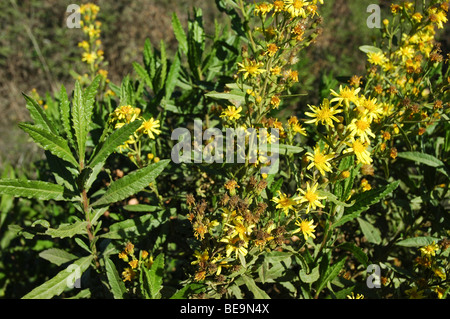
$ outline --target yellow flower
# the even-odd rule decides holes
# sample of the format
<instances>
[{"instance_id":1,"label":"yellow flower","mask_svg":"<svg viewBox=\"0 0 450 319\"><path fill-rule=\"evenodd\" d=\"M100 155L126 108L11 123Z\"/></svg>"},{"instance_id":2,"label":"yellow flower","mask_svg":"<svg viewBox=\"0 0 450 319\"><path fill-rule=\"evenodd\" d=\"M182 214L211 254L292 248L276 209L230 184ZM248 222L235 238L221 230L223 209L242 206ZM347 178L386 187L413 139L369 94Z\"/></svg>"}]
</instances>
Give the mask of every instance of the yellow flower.
<instances>
[{"instance_id":1,"label":"yellow flower","mask_svg":"<svg viewBox=\"0 0 450 319\"><path fill-rule=\"evenodd\" d=\"M412 17L413 20L419 23L422 21L423 17L421 13L419 12L417 12L413 14Z\"/></svg>"},{"instance_id":2,"label":"yellow flower","mask_svg":"<svg viewBox=\"0 0 450 319\"><path fill-rule=\"evenodd\" d=\"M348 124L348 129L350 132L350 137L354 138L353 137L357 136L364 142L370 143L370 141L369 136L375 138L375 136L370 127L370 123L371 123L369 119L365 117L361 117L363 118L357 118L352 120L352 121L349 126Z\"/></svg>"},{"instance_id":3,"label":"yellow flower","mask_svg":"<svg viewBox=\"0 0 450 319\"><path fill-rule=\"evenodd\" d=\"M334 159L334 154L328 154L322 153L319 146L317 145L314 149L314 154L310 153L312 152L307 152L306 155L307 159L312 162L311 163L307 168L307 169L311 169L312 167L316 167L322 175L325 175L325 172L331 172L331 165L329 162L333 157Z\"/></svg>"},{"instance_id":4,"label":"yellow flower","mask_svg":"<svg viewBox=\"0 0 450 319\"><path fill-rule=\"evenodd\" d=\"M426 246L420 248L421 255L424 256L424 255L429 256L435 256L435 252L439 249L439 246L433 241L430 245L426 245Z\"/></svg>"},{"instance_id":5,"label":"yellow flower","mask_svg":"<svg viewBox=\"0 0 450 319\"><path fill-rule=\"evenodd\" d=\"M309 2L301 0L286 0L285 3L285 10L290 14L292 18L297 17L307 18L306 17L306 12L305 8L309 5Z\"/></svg>"},{"instance_id":6,"label":"yellow flower","mask_svg":"<svg viewBox=\"0 0 450 319\"><path fill-rule=\"evenodd\" d=\"M385 65L388 60L383 52L370 52L368 53L367 54L368 58L368 62L374 65L378 65L382 66Z\"/></svg>"},{"instance_id":7,"label":"yellow flower","mask_svg":"<svg viewBox=\"0 0 450 319\"><path fill-rule=\"evenodd\" d=\"M248 252L247 248L248 246L248 242L240 239L238 236L233 237L231 236L226 236L219 241L227 244L226 247L226 257L230 257L233 252L234 252L237 259L239 255L246 256Z\"/></svg>"},{"instance_id":8,"label":"yellow flower","mask_svg":"<svg viewBox=\"0 0 450 319\"><path fill-rule=\"evenodd\" d=\"M414 57L415 53L415 51L412 46L408 45L407 45L399 48L395 53L398 56L402 58L402 61L405 61Z\"/></svg>"},{"instance_id":9,"label":"yellow flower","mask_svg":"<svg viewBox=\"0 0 450 319\"><path fill-rule=\"evenodd\" d=\"M206 249L204 252L200 252L196 250L193 255L193 256L197 258L197 260L191 262L192 265L203 263L207 262L209 259L209 253Z\"/></svg>"},{"instance_id":10,"label":"yellow flower","mask_svg":"<svg viewBox=\"0 0 450 319\"><path fill-rule=\"evenodd\" d=\"M313 225L314 221L313 220L309 221L308 220L298 219L297 221L296 219L295 225L299 226L299 228L297 230L293 231L293 234L300 232L302 232L305 240L308 240L309 237L313 238L313 239L317 237L314 234L316 226L317 225Z\"/></svg>"},{"instance_id":11,"label":"yellow flower","mask_svg":"<svg viewBox=\"0 0 450 319\"><path fill-rule=\"evenodd\" d=\"M370 164L372 161L371 156L370 158L370 154L367 150L369 144L365 143L359 139L354 139L347 145L351 146L345 152L345 153L350 152L354 152L357 158L358 163L366 164Z\"/></svg>"},{"instance_id":12,"label":"yellow flower","mask_svg":"<svg viewBox=\"0 0 450 319\"><path fill-rule=\"evenodd\" d=\"M271 200L277 204L276 208L282 210L286 215L287 216L289 212L289 210L294 210L294 206L298 203L291 197L289 197L285 194L280 191L278 191L278 197L275 197Z\"/></svg>"},{"instance_id":13,"label":"yellow flower","mask_svg":"<svg viewBox=\"0 0 450 319\"><path fill-rule=\"evenodd\" d=\"M153 134L159 135L161 132L162 131L158 129L160 126L159 120L155 120L154 118L150 118L150 119L143 122L140 129L143 133L148 135L151 139L155 139L155 135Z\"/></svg>"},{"instance_id":14,"label":"yellow flower","mask_svg":"<svg viewBox=\"0 0 450 319\"><path fill-rule=\"evenodd\" d=\"M438 29L442 29L443 28L443 24L447 22L448 20L446 16L446 14L443 10L439 10L439 12L437 8L431 8L430 10L429 8L430 20L438 26Z\"/></svg>"},{"instance_id":15,"label":"yellow flower","mask_svg":"<svg viewBox=\"0 0 450 319\"><path fill-rule=\"evenodd\" d=\"M280 0L276 0L275 2L274 0L273 6L275 14L277 12L282 12L284 9L285 5L284 1Z\"/></svg>"},{"instance_id":16,"label":"yellow flower","mask_svg":"<svg viewBox=\"0 0 450 319\"><path fill-rule=\"evenodd\" d=\"M355 297L354 292L352 292L351 295L347 295L347 298L350 299L364 299L364 295L360 294L357 294Z\"/></svg>"},{"instance_id":17,"label":"yellow flower","mask_svg":"<svg viewBox=\"0 0 450 319\"><path fill-rule=\"evenodd\" d=\"M90 64L94 63L95 61L98 57L96 53L94 52L84 52L82 55L82 61L87 63Z\"/></svg>"},{"instance_id":18,"label":"yellow flower","mask_svg":"<svg viewBox=\"0 0 450 319\"><path fill-rule=\"evenodd\" d=\"M372 189L371 186L367 180L368 179L363 178L361 181L361 187L363 191L363 192L368 191Z\"/></svg>"},{"instance_id":19,"label":"yellow flower","mask_svg":"<svg viewBox=\"0 0 450 319\"><path fill-rule=\"evenodd\" d=\"M297 123L293 123L292 125L291 123L292 130L297 133L301 134L305 136L307 136L307 134L305 128L302 127L301 124Z\"/></svg>"},{"instance_id":20,"label":"yellow flower","mask_svg":"<svg viewBox=\"0 0 450 319\"><path fill-rule=\"evenodd\" d=\"M424 292L423 291L419 291L418 292L417 287L414 287L410 289L405 291L405 292L409 297L409 299L421 299L426 298L423 295Z\"/></svg>"},{"instance_id":21,"label":"yellow flower","mask_svg":"<svg viewBox=\"0 0 450 319\"><path fill-rule=\"evenodd\" d=\"M316 207L324 208L324 205L319 201L326 198L326 196L321 196L317 193L317 189L318 185L317 183L311 187L310 186L309 182L307 182L307 187L306 191L299 189L298 190L302 195L299 196L294 199L297 200L299 204L306 202L308 203L307 209L306 210L306 214L307 212L308 214L311 209L316 209Z\"/></svg>"},{"instance_id":22,"label":"yellow flower","mask_svg":"<svg viewBox=\"0 0 450 319\"><path fill-rule=\"evenodd\" d=\"M264 17L272 10L273 6L274 5L264 2L263 3L257 4L255 5L255 9L254 11L255 15L260 15L263 17Z\"/></svg>"},{"instance_id":23,"label":"yellow flower","mask_svg":"<svg viewBox=\"0 0 450 319\"><path fill-rule=\"evenodd\" d=\"M271 99L270 104L271 102L271 104L274 108L278 108L281 101L279 97L277 96L273 96Z\"/></svg>"},{"instance_id":24,"label":"yellow flower","mask_svg":"<svg viewBox=\"0 0 450 319\"><path fill-rule=\"evenodd\" d=\"M371 123L374 120L381 118L383 113L383 109L380 104L377 103L377 99L375 98L366 98L362 96L358 103L359 105L358 109L362 115L365 115Z\"/></svg>"},{"instance_id":25,"label":"yellow flower","mask_svg":"<svg viewBox=\"0 0 450 319\"><path fill-rule=\"evenodd\" d=\"M335 115L342 112L342 110L338 109L333 106L331 108L329 99L324 99L323 103L319 107L308 105L308 107L314 112L305 112L305 115L316 119L305 121L306 124L315 123L317 126L320 121L322 125L333 126L333 120L339 122L338 118L335 117Z\"/></svg>"},{"instance_id":26,"label":"yellow flower","mask_svg":"<svg viewBox=\"0 0 450 319\"><path fill-rule=\"evenodd\" d=\"M244 79L248 79L248 76L253 77L254 77L267 71L261 67L265 65L261 62L257 62L253 60L248 59L244 60L244 63L238 63L239 68L238 73L244 72Z\"/></svg>"},{"instance_id":27,"label":"yellow flower","mask_svg":"<svg viewBox=\"0 0 450 319\"><path fill-rule=\"evenodd\" d=\"M268 44L266 53L270 56L274 56L278 50L279 49L277 45L275 43L271 43L269 44Z\"/></svg>"},{"instance_id":28,"label":"yellow flower","mask_svg":"<svg viewBox=\"0 0 450 319\"><path fill-rule=\"evenodd\" d=\"M230 120L238 120L241 116L240 112L242 111L242 107L237 108L233 105L227 107L227 110L223 111L221 115L219 116L222 118L226 117Z\"/></svg>"},{"instance_id":29,"label":"yellow flower","mask_svg":"<svg viewBox=\"0 0 450 319\"><path fill-rule=\"evenodd\" d=\"M357 101L359 90L360 92L361 88L350 88L346 86L344 88L340 85L339 92L339 93L335 92L332 88L330 91L331 91L331 95L336 96L329 102L333 103L334 102L338 102L339 104L340 105L341 105L343 101L348 108L350 103L351 102L355 103L355 101Z\"/></svg>"},{"instance_id":30,"label":"yellow flower","mask_svg":"<svg viewBox=\"0 0 450 319\"><path fill-rule=\"evenodd\" d=\"M129 268L125 268L125 269L122 273L123 281L130 281L134 279L136 275L136 273L133 269Z\"/></svg>"},{"instance_id":31,"label":"yellow flower","mask_svg":"<svg viewBox=\"0 0 450 319\"><path fill-rule=\"evenodd\" d=\"M136 259L135 259L131 261L130 260L129 264L132 268L133 269L137 268L139 261Z\"/></svg>"}]
</instances>

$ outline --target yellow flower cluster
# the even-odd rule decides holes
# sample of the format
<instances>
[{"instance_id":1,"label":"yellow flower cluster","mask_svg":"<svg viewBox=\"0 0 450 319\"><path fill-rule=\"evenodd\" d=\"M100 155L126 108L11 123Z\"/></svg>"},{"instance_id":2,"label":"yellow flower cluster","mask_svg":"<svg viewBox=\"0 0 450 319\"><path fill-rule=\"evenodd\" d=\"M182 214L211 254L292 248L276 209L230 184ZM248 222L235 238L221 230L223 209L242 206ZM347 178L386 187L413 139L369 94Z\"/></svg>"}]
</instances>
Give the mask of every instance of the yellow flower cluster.
<instances>
[{"instance_id":1,"label":"yellow flower cluster","mask_svg":"<svg viewBox=\"0 0 450 319\"><path fill-rule=\"evenodd\" d=\"M102 23L96 19L100 9L97 5L90 3L81 5L80 10L82 17L81 23L83 32L88 38L78 43L78 46L83 49L82 57L82 61L86 63L92 76L101 75L104 81L107 83L109 82L108 75L108 71L104 68L105 64L104 57L104 51L102 50L101 31L101 27ZM85 73L84 78L89 77ZM78 80L82 80L81 75Z\"/></svg>"},{"instance_id":2,"label":"yellow flower cluster","mask_svg":"<svg viewBox=\"0 0 450 319\"><path fill-rule=\"evenodd\" d=\"M419 279L414 287L405 291L406 295L411 299L420 299L425 298L424 294L428 291L427 287L432 287L431 291L436 294L439 299L441 299L446 291L439 285L447 280L448 263L447 259L443 254L448 248L450 244L448 240L443 240L437 244L434 240L431 244L423 246L419 248L420 255L415 259L415 263L419 277Z\"/></svg>"},{"instance_id":3,"label":"yellow flower cluster","mask_svg":"<svg viewBox=\"0 0 450 319\"><path fill-rule=\"evenodd\" d=\"M131 160L136 163L138 167L146 164L145 161L157 161L160 159L152 153L147 154L147 157L142 157L141 150L141 144L144 137L154 140L157 135L161 134L160 125L160 121L152 117L145 119L141 113L141 109L130 105L123 105L114 110L114 112L110 114L109 123L113 129L118 129L129 123L139 120L143 121L141 125L130 137L123 145L119 146L118 151L121 153L127 153Z\"/></svg>"},{"instance_id":4,"label":"yellow flower cluster","mask_svg":"<svg viewBox=\"0 0 450 319\"><path fill-rule=\"evenodd\" d=\"M149 253L145 250L141 250L137 259L134 245L130 242L128 242L125 247L123 251L118 254L119 258L126 262L129 267L124 268L122 274L123 282L130 281L134 280L142 267L150 268L153 263L153 257L149 255Z\"/></svg>"}]
</instances>

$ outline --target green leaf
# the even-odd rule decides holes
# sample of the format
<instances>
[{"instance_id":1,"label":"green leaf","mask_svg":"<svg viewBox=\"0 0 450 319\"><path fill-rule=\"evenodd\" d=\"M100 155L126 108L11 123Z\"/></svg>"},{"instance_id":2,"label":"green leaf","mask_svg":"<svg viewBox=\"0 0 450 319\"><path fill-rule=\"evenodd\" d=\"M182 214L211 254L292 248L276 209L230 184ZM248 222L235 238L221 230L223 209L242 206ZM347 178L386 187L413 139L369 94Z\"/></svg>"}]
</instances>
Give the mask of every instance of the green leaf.
<instances>
[{"instance_id":1,"label":"green leaf","mask_svg":"<svg viewBox=\"0 0 450 319\"><path fill-rule=\"evenodd\" d=\"M331 229L338 227L360 216L361 213L367 210L371 206L376 203L377 203L395 190L399 184L399 180L386 186L364 192L352 198L354 203L351 207L347 207L345 210L345 215L336 221L331 225Z\"/></svg>"},{"instance_id":2,"label":"green leaf","mask_svg":"<svg viewBox=\"0 0 450 319\"><path fill-rule=\"evenodd\" d=\"M150 286L150 297L153 299L159 299L161 296L160 291L162 287L163 282L164 266L164 254L160 253L155 259L152 265L150 270L148 272L149 278L148 278Z\"/></svg>"},{"instance_id":3,"label":"green leaf","mask_svg":"<svg viewBox=\"0 0 450 319\"><path fill-rule=\"evenodd\" d=\"M80 162L84 161L87 137L87 133L90 119L87 119L87 112L84 101L82 89L79 81L76 81L75 86L73 102L72 115L72 123L74 130L78 148L78 153L80 160Z\"/></svg>"},{"instance_id":4,"label":"green leaf","mask_svg":"<svg viewBox=\"0 0 450 319\"><path fill-rule=\"evenodd\" d=\"M103 238L116 239L126 238L132 235L138 235L144 231L148 231L153 228L157 227L161 224L167 221L168 217L166 211L161 211L154 215L152 214L146 214L137 218L131 219L132 218L111 225L109 232L99 236Z\"/></svg>"},{"instance_id":5,"label":"green leaf","mask_svg":"<svg viewBox=\"0 0 450 319\"><path fill-rule=\"evenodd\" d=\"M46 131L51 132L55 134L57 133L55 128L53 124L48 118L41 106L35 100L28 96L24 94L23 95L27 101L26 106L30 113L30 115L36 125L38 125L45 129Z\"/></svg>"},{"instance_id":6,"label":"green leaf","mask_svg":"<svg viewBox=\"0 0 450 319\"><path fill-rule=\"evenodd\" d=\"M4 194L11 195L17 197L34 198L42 200L65 200L66 198L64 187L56 184L40 181L34 181L11 179L0 179L0 194Z\"/></svg>"},{"instance_id":7,"label":"green leaf","mask_svg":"<svg viewBox=\"0 0 450 319\"><path fill-rule=\"evenodd\" d=\"M112 293L115 299L123 299L126 292L126 288L114 264L109 258L105 258L105 263L106 273L111 290Z\"/></svg>"},{"instance_id":8,"label":"green leaf","mask_svg":"<svg viewBox=\"0 0 450 319\"><path fill-rule=\"evenodd\" d=\"M185 32L178 17L175 12L172 15L172 25L174 33L175 36L178 42L178 44L183 53L187 55L188 51L187 37Z\"/></svg>"},{"instance_id":9,"label":"green leaf","mask_svg":"<svg viewBox=\"0 0 450 319\"><path fill-rule=\"evenodd\" d=\"M92 168L101 163L105 161L111 153L112 153L116 150L118 146L123 145L137 129L141 126L142 122L141 120L137 120L125 125L120 128L116 130L110 135L106 139L103 144L98 147L95 151L92 156L93 156L88 165Z\"/></svg>"},{"instance_id":10,"label":"green leaf","mask_svg":"<svg viewBox=\"0 0 450 319\"><path fill-rule=\"evenodd\" d=\"M359 47L360 50L365 53L383 53L383 51L381 49L374 46L366 45L364 45Z\"/></svg>"},{"instance_id":11,"label":"green leaf","mask_svg":"<svg viewBox=\"0 0 450 319\"><path fill-rule=\"evenodd\" d=\"M191 283L176 291L170 298L171 299L184 299L188 298L190 294L197 294L203 292L205 288L205 284L195 283Z\"/></svg>"},{"instance_id":12,"label":"green leaf","mask_svg":"<svg viewBox=\"0 0 450 319\"><path fill-rule=\"evenodd\" d=\"M49 235L53 238L61 238L72 237L79 234L86 234L87 232L88 221L79 221L72 224L64 224L60 225L57 229L54 229L50 228L46 230L45 234Z\"/></svg>"},{"instance_id":13,"label":"green leaf","mask_svg":"<svg viewBox=\"0 0 450 319\"><path fill-rule=\"evenodd\" d=\"M152 89L153 89L153 84L147 72L143 66L136 62L133 62L132 64L134 69L138 75L144 82L146 85Z\"/></svg>"},{"instance_id":14,"label":"green leaf","mask_svg":"<svg viewBox=\"0 0 450 319\"><path fill-rule=\"evenodd\" d=\"M165 87L165 96L168 101L171 97L174 90L176 86L179 74L181 67L181 63L180 58L178 53L176 53L174 59L170 67L167 77Z\"/></svg>"},{"instance_id":15,"label":"green leaf","mask_svg":"<svg viewBox=\"0 0 450 319\"><path fill-rule=\"evenodd\" d=\"M400 241L396 243L396 245L406 247L421 247L429 245L433 243L433 242L437 243L440 239L435 237L425 236L420 236L418 237L408 238Z\"/></svg>"},{"instance_id":16,"label":"green leaf","mask_svg":"<svg viewBox=\"0 0 450 319\"><path fill-rule=\"evenodd\" d=\"M124 209L131 212L153 212L159 210L163 209L162 208L158 206L154 206L143 204L137 204L135 205L127 205L123 206L123 210Z\"/></svg>"},{"instance_id":17,"label":"green leaf","mask_svg":"<svg viewBox=\"0 0 450 319\"><path fill-rule=\"evenodd\" d=\"M337 248L346 250L351 252L356 259L365 267L367 268L368 264L368 256L363 252L361 248L358 247L352 243L348 242L347 242L337 246Z\"/></svg>"},{"instance_id":18,"label":"green leaf","mask_svg":"<svg viewBox=\"0 0 450 319\"><path fill-rule=\"evenodd\" d=\"M257 286L255 282L252 278L245 274L244 273L241 277L243 280L248 289L252 292L255 299L270 299L269 295L263 290Z\"/></svg>"},{"instance_id":19,"label":"green leaf","mask_svg":"<svg viewBox=\"0 0 450 319\"><path fill-rule=\"evenodd\" d=\"M22 299L50 299L55 296L58 296L72 284L73 284L73 280L74 276L81 276L88 268L92 260L93 256L88 256L79 259L72 264L68 267L60 272L55 276L43 284L35 288L29 293L22 297Z\"/></svg>"},{"instance_id":20,"label":"green leaf","mask_svg":"<svg viewBox=\"0 0 450 319\"><path fill-rule=\"evenodd\" d=\"M279 154L284 155L296 154L300 153L304 151L304 148L297 146L284 144L280 144L278 145L279 149Z\"/></svg>"},{"instance_id":21,"label":"green leaf","mask_svg":"<svg viewBox=\"0 0 450 319\"><path fill-rule=\"evenodd\" d=\"M344 266L345 262L346 262L346 258L343 258L335 264L330 266L327 262L326 264L327 268L326 269L318 282L316 293L316 297L322 291L327 284L327 283L332 281L340 272Z\"/></svg>"},{"instance_id":22,"label":"green leaf","mask_svg":"<svg viewBox=\"0 0 450 319\"><path fill-rule=\"evenodd\" d=\"M92 206L103 206L123 200L147 187L164 169L168 164L170 160L162 160L159 162L135 171L112 183L102 197L93 203Z\"/></svg>"},{"instance_id":23,"label":"green leaf","mask_svg":"<svg viewBox=\"0 0 450 319\"><path fill-rule=\"evenodd\" d=\"M301 269L299 272L299 276L302 282L307 283L313 283L317 281L320 278L319 265L313 269L312 270L308 275L305 269Z\"/></svg>"},{"instance_id":24,"label":"green leaf","mask_svg":"<svg viewBox=\"0 0 450 319\"><path fill-rule=\"evenodd\" d=\"M236 90L232 90L232 91L226 93L213 91L206 94L205 95L205 96L216 99L222 99L232 101L245 102L245 98L246 94L244 92Z\"/></svg>"},{"instance_id":25,"label":"green leaf","mask_svg":"<svg viewBox=\"0 0 450 319\"><path fill-rule=\"evenodd\" d=\"M144 63L149 76L151 81L153 82L156 72L156 61L152 47L150 40L147 38L145 42L144 49ZM153 90L153 86L152 84L152 88Z\"/></svg>"},{"instance_id":26,"label":"green leaf","mask_svg":"<svg viewBox=\"0 0 450 319\"><path fill-rule=\"evenodd\" d=\"M400 181L396 181L385 186L370 190L357 195L352 199L356 201L354 205L346 209L346 214L361 213L367 210L371 206L376 203L377 203L395 190L399 186Z\"/></svg>"},{"instance_id":27,"label":"green leaf","mask_svg":"<svg viewBox=\"0 0 450 319\"><path fill-rule=\"evenodd\" d=\"M397 157L409 160L422 164L432 167L438 168L442 168L438 170L448 177L449 176L446 170L445 164L440 160L433 156L429 154L418 152L400 152Z\"/></svg>"},{"instance_id":28,"label":"green leaf","mask_svg":"<svg viewBox=\"0 0 450 319\"><path fill-rule=\"evenodd\" d=\"M91 118L93 113L93 108L95 103L96 97L100 83L101 79L101 75L97 75L93 80L89 86L85 89L83 96L84 102L84 106L86 110L86 120L90 121Z\"/></svg>"},{"instance_id":29,"label":"green leaf","mask_svg":"<svg viewBox=\"0 0 450 319\"><path fill-rule=\"evenodd\" d=\"M59 107L59 109L62 125L67 136L67 138L69 142L74 147L72 129L70 123L70 114L71 116L70 107L70 102L65 88L62 84L61 89L59 96L60 100Z\"/></svg>"},{"instance_id":30,"label":"green leaf","mask_svg":"<svg viewBox=\"0 0 450 319\"><path fill-rule=\"evenodd\" d=\"M380 244L382 240L380 230L368 222L360 218L357 218L358 222L360 226L361 230L368 241L368 242L376 244Z\"/></svg>"},{"instance_id":31,"label":"green leaf","mask_svg":"<svg viewBox=\"0 0 450 319\"><path fill-rule=\"evenodd\" d=\"M50 262L59 266L65 263L69 262L78 258L77 256L58 248L50 248L39 253L39 256L44 259L49 261Z\"/></svg>"},{"instance_id":32,"label":"green leaf","mask_svg":"<svg viewBox=\"0 0 450 319\"><path fill-rule=\"evenodd\" d=\"M19 123L19 127L30 135L31 138L44 149L49 151L54 155L72 164L76 167L79 165L72 153L68 145L66 140L61 137L54 134L38 126L25 123Z\"/></svg>"}]
</instances>

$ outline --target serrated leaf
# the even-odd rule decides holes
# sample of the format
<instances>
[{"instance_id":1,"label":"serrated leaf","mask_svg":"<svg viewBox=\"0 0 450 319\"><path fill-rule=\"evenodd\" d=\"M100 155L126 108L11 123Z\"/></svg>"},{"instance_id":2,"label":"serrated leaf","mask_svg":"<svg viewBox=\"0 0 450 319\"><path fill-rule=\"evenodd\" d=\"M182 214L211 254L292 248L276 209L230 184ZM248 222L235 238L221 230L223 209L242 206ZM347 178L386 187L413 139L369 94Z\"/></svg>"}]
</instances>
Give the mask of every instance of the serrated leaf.
<instances>
[{"instance_id":1,"label":"serrated leaf","mask_svg":"<svg viewBox=\"0 0 450 319\"><path fill-rule=\"evenodd\" d=\"M72 164L76 167L79 165L72 153L66 140L61 137L54 134L38 126L25 123L20 123L19 126L20 128L30 135L31 138L44 149L50 152L54 155Z\"/></svg>"},{"instance_id":2,"label":"serrated leaf","mask_svg":"<svg viewBox=\"0 0 450 319\"><path fill-rule=\"evenodd\" d=\"M59 266L65 263L69 262L78 258L77 256L58 248L50 248L39 253L39 256L44 259L49 261L50 262Z\"/></svg>"},{"instance_id":3,"label":"serrated leaf","mask_svg":"<svg viewBox=\"0 0 450 319\"><path fill-rule=\"evenodd\" d=\"M174 33L175 36L178 42L178 44L183 53L187 55L188 51L187 37L185 32L178 17L175 12L172 15L172 25Z\"/></svg>"},{"instance_id":4,"label":"serrated leaf","mask_svg":"<svg viewBox=\"0 0 450 319\"><path fill-rule=\"evenodd\" d=\"M64 224L60 225L57 229L50 228L46 230L45 234L49 235L53 238L61 238L72 237L79 234L86 234L87 232L87 228L88 222L86 221L79 221L72 224Z\"/></svg>"},{"instance_id":5,"label":"serrated leaf","mask_svg":"<svg viewBox=\"0 0 450 319\"><path fill-rule=\"evenodd\" d=\"M80 161L84 161L87 137L87 128L89 124L87 121L87 111L85 107L82 89L79 81L76 81L75 86L73 102L72 115L72 123L74 130L77 143L79 157Z\"/></svg>"},{"instance_id":6,"label":"serrated leaf","mask_svg":"<svg viewBox=\"0 0 450 319\"><path fill-rule=\"evenodd\" d=\"M56 184L40 181L34 181L11 179L0 179L0 194L6 194L11 195L17 197L34 198L42 200L63 200L67 199L64 187Z\"/></svg>"},{"instance_id":7,"label":"serrated leaf","mask_svg":"<svg viewBox=\"0 0 450 319\"><path fill-rule=\"evenodd\" d=\"M90 160L89 165L92 168L106 160L110 154L112 154L117 148L119 146L129 139L132 134L141 126L142 122L141 120L137 120L125 125L120 128L116 130L110 135L106 139L104 143L94 152L92 160Z\"/></svg>"},{"instance_id":8,"label":"serrated leaf","mask_svg":"<svg viewBox=\"0 0 450 319\"><path fill-rule=\"evenodd\" d=\"M418 237L408 238L397 242L396 245L406 247L421 247L429 245L433 243L433 240L436 244L439 240L439 238L427 236L420 236Z\"/></svg>"},{"instance_id":9,"label":"serrated leaf","mask_svg":"<svg viewBox=\"0 0 450 319\"><path fill-rule=\"evenodd\" d=\"M153 84L147 72L143 66L136 62L133 62L132 64L134 69L140 78L142 80L143 80L146 85L152 89L153 89Z\"/></svg>"},{"instance_id":10,"label":"serrated leaf","mask_svg":"<svg viewBox=\"0 0 450 319\"><path fill-rule=\"evenodd\" d=\"M205 284L195 283L191 283L176 291L170 298L171 299L184 299L188 298L189 294L197 294L203 292L205 288Z\"/></svg>"},{"instance_id":11,"label":"serrated leaf","mask_svg":"<svg viewBox=\"0 0 450 319\"><path fill-rule=\"evenodd\" d=\"M55 276L43 284L35 288L29 293L22 297L22 299L50 299L61 294L64 290L68 288L72 278L74 278L74 275L81 276L89 267L93 257L92 256L88 256L79 259L72 264L68 267L60 272Z\"/></svg>"},{"instance_id":12,"label":"serrated leaf","mask_svg":"<svg viewBox=\"0 0 450 319\"><path fill-rule=\"evenodd\" d=\"M123 299L126 292L126 288L113 262L108 258L106 258L105 261L106 275L107 273L108 282L111 288L111 291L115 299Z\"/></svg>"},{"instance_id":13,"label":"serrated leaf","mask_svg":"<svg viewBox=\"0 0 450 319\"><path fill-rule=\"evenodd\" d=\"M356 196L352 199L356 201L354 205L346 209L346 214L360 213L366 211L369 207L378 202L394 191L398 186L400 182L396 181L388 185L381 187L364 192Z\"/></svg>"},{"instance_id":14,"label":"serrated leaf","mask_svg":"<svg viewBox=\"0 0 450 319\"><path fill-rule=\"evenodd\" d=\"M24 94L23 95L27 101L26 106L30 113L30 115L36 125L40 125L43 128L49 132L56 134L56 129L55 129L53 124L48 118L44 111L37 101L36 101L30 97Z\"/></svg>"},{"instance_id":15,"label":"serrated leaf","mask_svg":"<svg viewBox=\"0 0 450 319\"><path fill-rule=\"evenodd\" d=\"M369 243L380 244L382 240L380 230L368 222L360 218L356 218L360 226L361 230Z\"/></svg>"},{"instance_id":16,"label":"serrated leaf","mask_svg":"<svg viewBox=\"0 0 450 319\"><path fill-rule=\"evenodd\" d=\"M163 160L159 162L137 170L110 184L108 190L104 193L102 197L93 203L92 206L101 206L106 205L123 200L147 187L164 169L168 164L170 160Z\"/></svg>"},{"instance_id":17,"label":"serrated leaf","mask_svg":"<svg viewBox=\"0 0 450 319\"><path fill-rule=\"evenodd\" d=\"M179 74L179 72L181 68L181 63L180 58L178 53L176 53L174 59L170 67L167 77L165 87L165 96L168 101L171 97L174 90L176 86Z\"/></svg>"},{"instance_id":18,"label":"serrated leaf","mask_svg":"<svg viewBox=\"0 0 450 319\"><path fill-rule=\"evenodd\" d=\"M61 119L62 125L67 136L67 138L69 142L72 146L74 146L72 130L70 123L70 114L71 116L70 107L70 102L65 88L62 84L59 96L60 101L59 104L59 111Z\"/></svg>"},{"instance_id":19,"label":"serrated leaf","mask_svg":"<svg viewBox=\"0 0 450 319\"><path fill-rule=\"evenodd\" d=\"M316 295L317 295L324 289L328 282L330 282L337 276L344 266L345 262L346 262L346 258L343 258L335 264L331 265L331 266L327 263L326 265L327 267L323 274L318 282Z\"/></svg>"}]
</instances>

